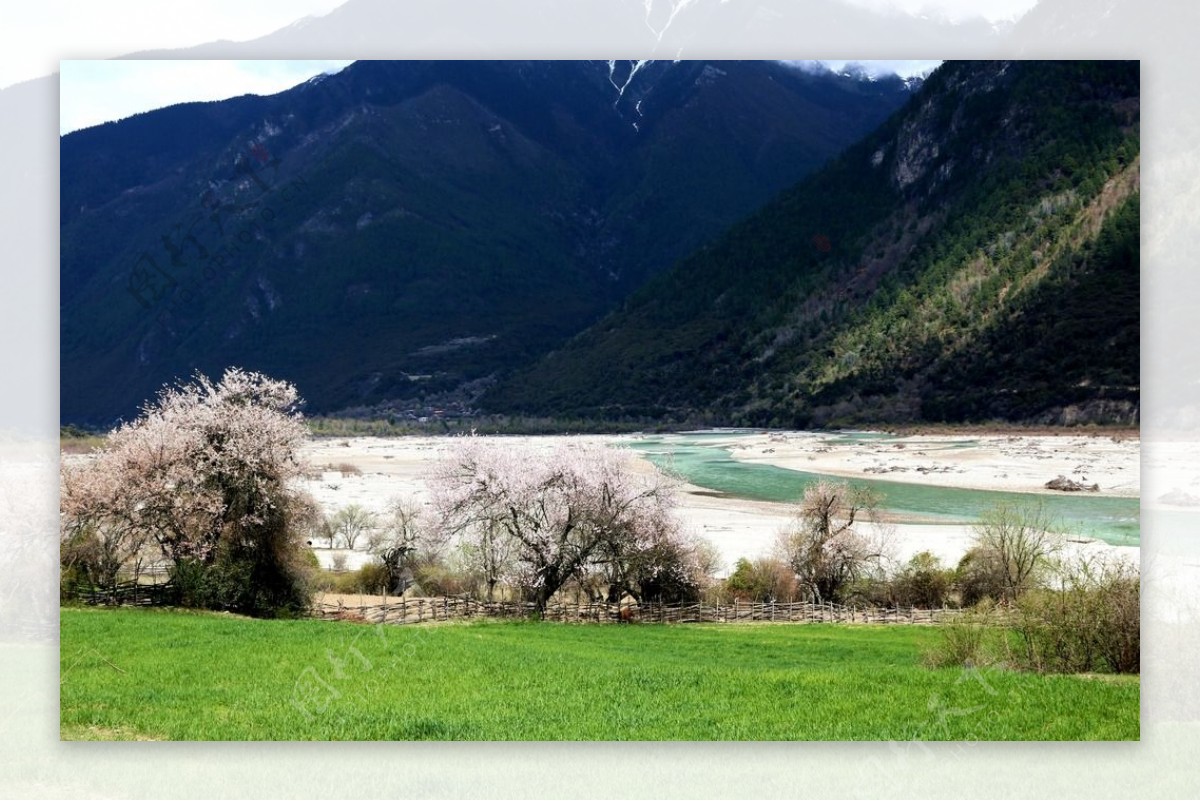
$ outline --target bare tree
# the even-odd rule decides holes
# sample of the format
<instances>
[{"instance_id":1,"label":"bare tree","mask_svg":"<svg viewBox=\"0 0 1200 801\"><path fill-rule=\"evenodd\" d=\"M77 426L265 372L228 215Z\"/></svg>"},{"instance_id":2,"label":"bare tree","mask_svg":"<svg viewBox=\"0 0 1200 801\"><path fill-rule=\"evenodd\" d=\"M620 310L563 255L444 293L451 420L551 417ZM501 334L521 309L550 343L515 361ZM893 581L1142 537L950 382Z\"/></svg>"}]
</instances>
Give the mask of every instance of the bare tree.
<instances>
[{"instance_id":1,"label":"bare tree","mask_svg":"<svg viewBox=\"0 0 1200 801\"><path fill-rule=\"evenodd\" d=\"M512 551L506 579L523 590L541 613L551 598L569 579L580 579L613 554L637 550L636 540L648 536L668 519L673 487L659 472L638 469L630 452L594 444L575 444L553 447L489 442L472 436L454 444L440 463L434 479L435 504L443 524L462 541L493 553L494 547L505 543Z\"/></svg>"},{"instance_id":2,"label":"bare tree","mask_svg":"<svg viewBox=\"0 0 1200 801\"><path fill-rule=\"evenodd\" d=\"M392 499L367 538L367 550L379 558L387 573L388 587L400 594L406 589L404 585L406 569L418 555L434 556L444 542L444 538L440 536L440 530L431 526L424 509L420 503L412 498L400 496Z\"/></svg>"},{"instance_id":3,"label":"bare tree","mask_svg":"<svg viewBox=\"0 0 1200 801\"><path fill-rule=\"evenodd\" d=\"M890 556L891 527L883 523L878 516L879 497L874 491L840 482L821 480L807 487L793 524L779 533L776 544L777 555L789 565L812 600L817 603L837 599L848 584L881 567Z\"/></svg>"},{"instance_id":4,"label":"bare tree","mask_svg":"<svg viewBox=\"0 0 1200 801\"><path fill-rule=\"evenodd\" d=\"M974 545L995 571L1005 599L1014 600L1035 584L1041 571L1049 566L1051 558L1060 550L1060 538L1052 532L1053 521L1041 504L1023 505L1001 504L988 511L974 527Z\"/></svg>"},{"instance_id":5,"label":"bare tree","mask_svg":"<svg viewBox=\"0 0 1200 801\"><path fill-rule=\"evenodd\" d=\"M514 544L504 527L495 519L483 519L465 531L459 546L459 556L469 572L478 577L485 589L485 596L488 601L494 600L497 587L514 572L515 558Z\"/></svg>"},{"instance_id":6,"label":"bare tree","mask_svg":"<svg viewBox=\"0 0 1200 801\"><path fill-rule=\"evenodd\" d=\"M351 504L337 511L330 519L331 542L341 541L343 547L353 550L361 538L374 528L376 519L375 514L357 504Z\"/></svg>"}]
</instances>

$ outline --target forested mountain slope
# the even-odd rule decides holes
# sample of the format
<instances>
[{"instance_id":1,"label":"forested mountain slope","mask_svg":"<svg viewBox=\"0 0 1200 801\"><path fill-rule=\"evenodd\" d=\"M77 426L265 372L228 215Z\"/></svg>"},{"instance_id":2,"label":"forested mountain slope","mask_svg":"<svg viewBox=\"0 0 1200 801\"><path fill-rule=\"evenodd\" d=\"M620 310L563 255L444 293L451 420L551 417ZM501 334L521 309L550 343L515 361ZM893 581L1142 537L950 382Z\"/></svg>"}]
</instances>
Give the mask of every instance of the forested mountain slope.
<instances>
[{"instance_id":1,"label":"forested mountain slope","mask_svg":"<svg viewBox=\"0 0 1200 801\"><path fill-rule=\"evenodd\" d=\"M483 401L492 411L705 423L801 426L896 421L947 421L1128 422L1136 420L1139 401L1139 65L1135 62L948 62L932 74L905 108L838 158L643 287L618 310L538 363L495 388Z\"/></svg>"},{"instance_id":2,"label":"forested mountain slope","mask_svg":"<svg viewBox=\"0 0 1200 801\"><path fill-rule=\"evenodd\" d=\"M129 414L161 385L198 369L215 374L234 364L294 380L314 411L441 398L467 398L490 377L537 358L609 311L632 290L870 131L911 96L911 85L899 79L798 69L773 62L442 61L438 62L362 62L277 95L178 105L67 135L61 139L61 416L64 422L103 424Z\"/></svg>"}]
</instances>

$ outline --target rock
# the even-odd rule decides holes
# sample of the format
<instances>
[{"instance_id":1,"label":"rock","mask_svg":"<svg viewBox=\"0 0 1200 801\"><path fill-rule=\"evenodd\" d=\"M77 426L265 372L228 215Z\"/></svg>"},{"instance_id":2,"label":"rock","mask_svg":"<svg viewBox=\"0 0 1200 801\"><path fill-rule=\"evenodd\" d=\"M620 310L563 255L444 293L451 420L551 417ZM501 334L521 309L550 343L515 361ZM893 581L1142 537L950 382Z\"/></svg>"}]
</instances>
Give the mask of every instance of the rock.
<instances>
[{"instance_id":1,"label":"rock","mask_svg":"<svg viewBox=\"0 0 1200 801\"><path fill-rule=\"evenodd\" d=\"M1044 486L1048 489L1067 492L1084 491L1088 491L1095 492L1099 490L1099 484L1094 484L1088 485L1074 481L1060 474L1057 478L1047 482Z\"/></svg>"}]
</instances>

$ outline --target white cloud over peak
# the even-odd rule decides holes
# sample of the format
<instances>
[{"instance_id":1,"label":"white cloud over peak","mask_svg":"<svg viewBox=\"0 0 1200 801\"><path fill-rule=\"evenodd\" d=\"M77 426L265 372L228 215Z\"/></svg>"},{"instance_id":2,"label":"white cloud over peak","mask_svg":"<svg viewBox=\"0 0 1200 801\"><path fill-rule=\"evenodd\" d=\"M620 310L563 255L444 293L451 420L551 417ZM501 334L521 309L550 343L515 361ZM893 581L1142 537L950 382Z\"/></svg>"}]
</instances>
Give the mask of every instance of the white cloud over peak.
<instances>
[{"instance_id":1,"label":"white cloud over peak","mask_svg":"<svg viewBox=\"0 0 1200 801\"><path fill-rule=\"evenodd\" d=\"M803 69L817 71L825 69L838 73L847 69L859 68L871 76L885 76L895 74L905 78L927 74L943 62L939 60L804 60L783 62Z\"/></svg>"}]
</instances>

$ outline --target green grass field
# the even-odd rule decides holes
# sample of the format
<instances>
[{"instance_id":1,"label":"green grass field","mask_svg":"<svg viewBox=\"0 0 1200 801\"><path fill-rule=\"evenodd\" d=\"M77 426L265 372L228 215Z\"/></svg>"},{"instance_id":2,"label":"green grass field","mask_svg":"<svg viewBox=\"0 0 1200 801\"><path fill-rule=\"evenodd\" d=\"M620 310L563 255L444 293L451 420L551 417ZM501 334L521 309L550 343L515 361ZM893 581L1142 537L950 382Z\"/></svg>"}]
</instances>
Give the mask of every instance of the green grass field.
<instances>
[{"instance_id":1,"label":"green grass field","mask_svg":"<svg viewBox=\"0 0 1200 801\"><path fill-rule=\"evenodd\" d=\"M61 615L61 734L63 739L282 740L875 740L1138 739L1140 683L1136 677L1039 676L998 670L930 669L922 665L922 652L940 637L935 628L914 626L750 625L607 626L524 623L491 623L398 627L315 621L259 621L214 614L142 609L64 609Z\"/></svg>"}]
</instances>

